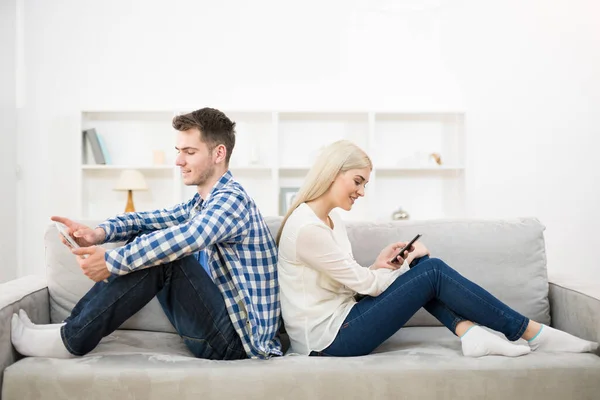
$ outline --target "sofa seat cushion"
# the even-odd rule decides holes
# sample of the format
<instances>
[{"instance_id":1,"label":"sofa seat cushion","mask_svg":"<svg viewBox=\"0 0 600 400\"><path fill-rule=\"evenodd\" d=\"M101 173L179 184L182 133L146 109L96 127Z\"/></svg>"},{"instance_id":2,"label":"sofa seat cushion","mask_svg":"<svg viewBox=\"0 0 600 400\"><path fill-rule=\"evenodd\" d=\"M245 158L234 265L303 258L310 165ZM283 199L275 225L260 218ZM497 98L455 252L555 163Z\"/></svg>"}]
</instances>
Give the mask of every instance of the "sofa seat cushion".
<instances>
[{"instance_id":1,"label":"sofa seat cushion","mask_svg":"<svg viewBox=\"0 0 600 400\"><path fill-rule=\"evenodd\" d=\"M579 400L597 398L597 383L600 379L600 357L592 354L565 354L536 353L517 358L492 356L475 359L462 356L459 340L443 327L411 327L403 329L369 356L348 358L304 357L290 355L269 360L213 361L193 358L177 335L168 333L135 331L117 331L106 339L91 353L83 357L67 360L39 358L25 358L5 369L2 400L87 398L91 399L223 399L233 398L256 399L275 398L298 399L364 398L423 399L456 398L484 398L488 399L527 398L561 399L570 398L576 393Z\"/></svg>"}]
</instances>

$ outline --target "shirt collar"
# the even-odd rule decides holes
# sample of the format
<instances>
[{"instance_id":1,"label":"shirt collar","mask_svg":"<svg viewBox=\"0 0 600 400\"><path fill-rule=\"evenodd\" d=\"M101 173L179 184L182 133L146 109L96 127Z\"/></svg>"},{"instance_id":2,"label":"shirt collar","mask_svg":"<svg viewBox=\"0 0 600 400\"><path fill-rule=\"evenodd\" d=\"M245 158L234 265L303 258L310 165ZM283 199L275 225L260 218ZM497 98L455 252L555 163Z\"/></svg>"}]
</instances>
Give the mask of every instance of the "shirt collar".
<instances>
[{"instance_id":1,"label":"shirt collar","mask_svg":"<svg viewBox=\"0 0 600 400\"><path fill-rule=\"evenodd\" d=\"M227 170L215 184L213 187L210 191L206 198L201 198L203 197L199 195L201 194L197 194L198 198L198 203L200 204L203 202L207 201L212 196L215 191L220 189L227 185L233 178L232 174L230 170Z\"/></svg>"}]
</instances>

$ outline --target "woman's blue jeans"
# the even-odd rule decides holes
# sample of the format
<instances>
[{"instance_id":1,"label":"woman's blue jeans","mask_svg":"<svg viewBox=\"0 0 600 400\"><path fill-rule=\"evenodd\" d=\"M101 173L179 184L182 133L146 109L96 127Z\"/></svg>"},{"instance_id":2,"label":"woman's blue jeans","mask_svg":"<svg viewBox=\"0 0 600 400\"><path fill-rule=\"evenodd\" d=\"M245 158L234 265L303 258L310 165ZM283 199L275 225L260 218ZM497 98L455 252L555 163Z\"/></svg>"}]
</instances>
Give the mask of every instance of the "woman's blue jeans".
<instances>
[{"instance_id":1,"label":"woman's blue jeans","mask_svg":"<svg viewBox=\"0 0 600 400\"><path fill-rule=\"evenodd\" d=\"M312 352L311 355L334 356L354 356L367 355L395 333L422 307L430 313L454 333L458 323L466 319L502 333L511 341L518 340L523 334L529 323L529 319L510 308L484 289L464 277L441 260L427 256L413 261L411 269L399 277L383 293L376 297L365 297L354 306L346 318L332 344L320 352Z\"/></svg>"}]
</instances>

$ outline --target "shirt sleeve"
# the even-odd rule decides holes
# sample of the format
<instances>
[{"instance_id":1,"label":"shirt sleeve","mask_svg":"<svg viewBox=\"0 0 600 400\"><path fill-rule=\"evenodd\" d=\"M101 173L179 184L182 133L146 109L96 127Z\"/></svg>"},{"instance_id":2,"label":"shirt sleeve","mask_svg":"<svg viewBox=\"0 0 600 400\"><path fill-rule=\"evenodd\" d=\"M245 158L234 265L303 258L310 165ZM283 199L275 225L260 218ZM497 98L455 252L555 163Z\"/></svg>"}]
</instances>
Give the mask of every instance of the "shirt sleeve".
<instances>
[{"instance_id":1,"label":"shirt sleeve","mask_svg":"<svg viewBox=\"0 0 600 400\"><path fill-rule=\"evenodd\" d=\"M105 237L104 242L126 241L133 236L163 229L180 224L188 219L190 209L194 202L194 199L187 202L181 203L173 207L151 211L127 213L121 214L107 220L97 226L101 228L105 231Z\"/></svg>"},{"instance_id":2,"label":"shirt sleeve","mask_svg":"<svg viewBox=\"0 0 600 400\"><path fill-rule=\"evenodd\" d=\"M122 247L107 251L105 257L108 269L114 275L124 275L133 271L173 261L201 250L212 244L219 242L237 242L247 235L250 228L250 218L247 203L248 199L241 194L232 192L223 192L210 197L209 202L192 220L138 237L128 244Z\"/></svg>"},{"instance_id":3,"label":"shirt sleeve","mask_svg":"<svg viewBox=\"0 0 600 400\"><path fill-rule=\"evenodd\" d=\"M309 224L299 230L296 243L296 257L307 266L327 275L331 278L358 293L373 296L377 296L387 289L392 282L400 275L399 270L379 269L372 270L359 265L349 253L343 251L334 239L329 229L323 225L317 224Z\"/></svg>"}]
</instances>

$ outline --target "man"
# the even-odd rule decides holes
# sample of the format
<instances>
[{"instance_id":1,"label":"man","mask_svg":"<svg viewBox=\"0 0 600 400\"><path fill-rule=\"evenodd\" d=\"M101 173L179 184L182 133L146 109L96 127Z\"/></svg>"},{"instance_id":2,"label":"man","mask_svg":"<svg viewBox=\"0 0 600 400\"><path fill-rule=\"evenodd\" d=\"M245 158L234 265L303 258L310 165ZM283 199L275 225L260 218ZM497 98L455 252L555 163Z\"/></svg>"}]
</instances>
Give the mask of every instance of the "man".
<instances>
[{"instance_id":1,"label":"man","mask_svg":"<svg viewBox=\"0 0 600 400\"><path fill-rule=\"evenodd\" d=\"M215 359L267 358L282 354L277 334L280 318L280 307L276 268L277 256L275 243L257 207L241 185L234 180L227 166L235 143L235 123L217 109L204 108L173 119L173 126L178 132L176 165L180 167L184 184L197 186L198 193L189 201L169 209L121 214L102 223L94 229L62 217L52 217L52 220L64 223L81 248L72 250L84 274L97 283L78 303L63 324L33 325L23 310L12 318L12 342L22 355L66 358L83 355L94 349L103 337L110 334L156 295L167 316L192 353L198 358ZM128 244L113 250L105 250L99 243L128 240Z\"/></svg>"}]
</instances>

